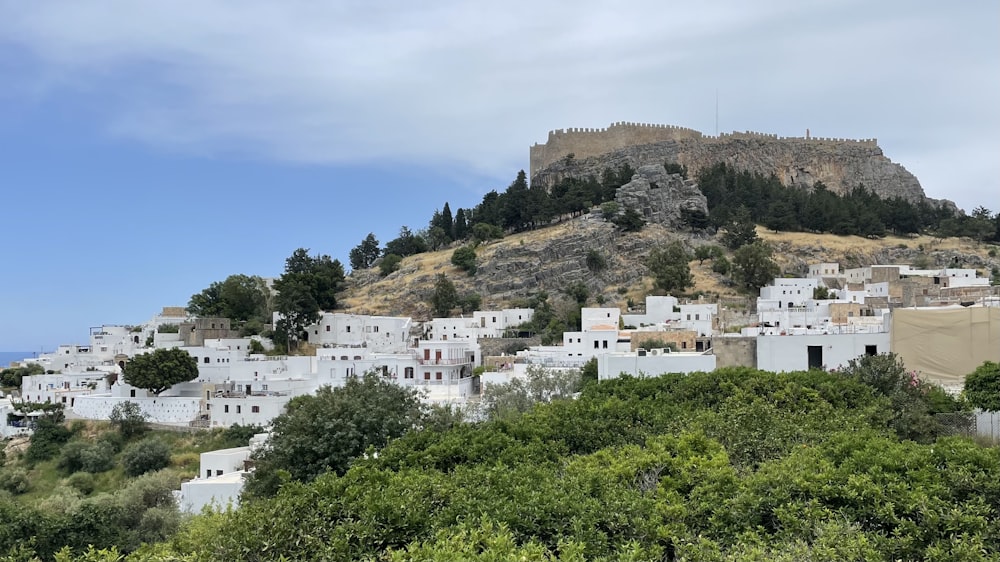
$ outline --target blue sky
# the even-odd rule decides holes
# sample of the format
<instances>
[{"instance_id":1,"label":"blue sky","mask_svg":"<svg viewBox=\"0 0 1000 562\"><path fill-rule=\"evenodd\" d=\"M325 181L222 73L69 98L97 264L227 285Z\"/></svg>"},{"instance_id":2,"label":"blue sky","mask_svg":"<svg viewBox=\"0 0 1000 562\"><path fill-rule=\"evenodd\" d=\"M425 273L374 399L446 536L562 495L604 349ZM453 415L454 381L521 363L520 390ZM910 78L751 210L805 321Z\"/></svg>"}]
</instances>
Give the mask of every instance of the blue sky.
<instances>
[{"instance_id":1,"label":"blue sky","mask_svg":"<svg viewBox=\"0 0 1000 562\"><path fill-rule=\"evenodd\" d=\"M419 229L446 200L454 208L473 206L489 189L503 189L528 162L528 146L558 127L604 127L615 121L669 123L714 133L718 91L720 131L753 130L780 134L879 139L885 154L917 175L929 197L951 199L967 210L979 204L1000 210L1000 3L878 2L713 1L688 8L651 1L574 3L513 1L494 5L441 0L430 8L410 3L183 0L167 3L126 0L0 1L0 191L6 236L0 250L0 350L33 350L86 340L89 325L144 322L164 305L184 305L191 294L232 273L279 275L286 256L300 246L341 258L371 230L384 243L404 224Z\"/></svg>"}]
</instances>

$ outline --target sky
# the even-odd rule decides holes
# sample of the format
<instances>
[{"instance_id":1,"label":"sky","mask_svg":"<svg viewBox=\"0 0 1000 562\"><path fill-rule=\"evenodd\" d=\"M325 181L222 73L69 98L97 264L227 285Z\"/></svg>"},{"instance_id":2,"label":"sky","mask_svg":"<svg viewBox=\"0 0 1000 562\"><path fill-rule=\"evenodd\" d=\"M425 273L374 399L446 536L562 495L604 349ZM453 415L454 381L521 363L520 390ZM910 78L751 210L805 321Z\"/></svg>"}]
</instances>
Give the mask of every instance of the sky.
<instances>
[{"instance_id":1,"label":"sky","mask_svg":"<svg viewBox=\"0 0 1000 562\"><path fill-rule=\"evenodd\" d=\"M885 155L917 175L928 197L953 199L961 208L1000 208L1000 10L999 2L730 0L678 3L656 1L482 2L191 0L160 2L133 0L0 0L0 204L5 229L0 249L0 350L50 350L60 343L87 343L89 326L144 323L164 306L185 306L191 295L233 273L280 276L286 258L300 246L347 262L348 251L371 231L383 243L395 237L401 225L423 229L436 208L472 207L491 189L503 190L528 163L528 147L559 127L605 127L616 121L673 124L712 133L750 129L787 136L878 138Z\"/></svg>"}]
</instances>

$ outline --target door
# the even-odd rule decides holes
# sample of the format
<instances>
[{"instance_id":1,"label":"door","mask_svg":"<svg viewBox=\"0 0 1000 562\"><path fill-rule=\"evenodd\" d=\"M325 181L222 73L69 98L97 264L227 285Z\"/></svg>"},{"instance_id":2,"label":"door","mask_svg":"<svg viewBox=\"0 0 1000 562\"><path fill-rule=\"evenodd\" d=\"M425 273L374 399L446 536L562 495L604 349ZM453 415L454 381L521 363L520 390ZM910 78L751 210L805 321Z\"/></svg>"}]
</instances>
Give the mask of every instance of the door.
<instances>
[{"instance_id":1,"label":"door","mask_svg":"<svg viewBox=\"0 0 1000 562\"><path fill-rule=\"evenodd\" d=\"M808 346L808 369L822 369L824 364L822 346Z\"/></svg>"}]
</instances>

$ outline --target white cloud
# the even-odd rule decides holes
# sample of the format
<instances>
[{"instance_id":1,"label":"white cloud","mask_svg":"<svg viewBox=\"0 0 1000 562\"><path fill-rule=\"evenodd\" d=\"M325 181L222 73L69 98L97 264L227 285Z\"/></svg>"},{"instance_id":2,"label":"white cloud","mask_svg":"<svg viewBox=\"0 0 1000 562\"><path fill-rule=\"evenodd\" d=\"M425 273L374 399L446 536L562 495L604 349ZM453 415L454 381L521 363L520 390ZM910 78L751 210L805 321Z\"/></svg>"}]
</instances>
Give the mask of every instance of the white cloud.
<instances>
[{"instance_id":1,"label":"white cloud","mask_svg":"<svg viewBox=\"0 0 1000 562\"><path fill-rule=\"evenodd\" d=\"M714 133L715 91L720 90L722 130L751 129L798 135L807 127L824 136L879 137L888 156L899 161L895 143L908 154L997 153L1000 56L990 38L1000 9L988 1L954 7L938 2L828 3L716 1L689 8L652 1L558 3L517 1L495 4L444 1L428 7L412 2L299 2L184 0L166 3L117 0L12 1L0 2L0 41L30 54L32 71L17 75L32 89L54 96L78 90L107 99L99 111L107 118L107 132L176 150L207 154L237 152L284 160L333 163L392 160L454 166L506 178L527 160L527 145L544 140L547 129L577 126L599 127L618 120L674 123ZM927 169L927 179L963 173L949 161L935 161L906 166ZM1000 177L995 159L970 171L977 178ZM943 196L922 177L931 196Z\"/></svg>"}]
</instances>

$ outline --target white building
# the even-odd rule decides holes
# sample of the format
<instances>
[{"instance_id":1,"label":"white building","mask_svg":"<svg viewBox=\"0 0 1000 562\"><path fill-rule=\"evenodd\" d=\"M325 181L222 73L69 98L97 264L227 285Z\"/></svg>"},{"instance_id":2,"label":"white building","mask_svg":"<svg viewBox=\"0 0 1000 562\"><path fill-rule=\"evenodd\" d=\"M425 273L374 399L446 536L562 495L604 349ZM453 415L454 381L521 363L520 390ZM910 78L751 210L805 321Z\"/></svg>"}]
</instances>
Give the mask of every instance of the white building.
<instances>
[{"instance_id":1,"label":"white building","mask_svg":"<svg viewBox=\"0 0 1000 562\"><path fill-rule=\"evenodd\" d=\"M686 330L695 331L700 336L711 336L715 330L715 320L718 315L718 305L705 303L680 304L676 298L671 296L650 296L646 297L645 305L646 309L644 314L627 314L622 317L623 325L639 329L654 327L658 330Z\"/></svg>"},{"instance_id":2,"label":"white building","mask_svg":"<svg viewBox=\"0 0 1000 562\"><path fill-rule=\"evenodd\" d=\"M75 398L84 395L109 393L108 377L109 372L96 370L81 372L62 372L54 374L43 374L26 376L22 377L21 392L21 398L26 401L40 403L61 403L67 408L72 408L75 402Z\"/></svg>"},{"instance_id":3,"label":"white building","mask_svg":"<svg viewBox=\"0 0 1000 562\"><path fill-rule=\"evenodd\" d=\"M598 380L605 380L627 375L636 377L657 376L666 373L678 373L707 372L713 371L716 367L716 355L709 353L685 352L672 352L668 349L656 349L647 351L641 350L634 352L619 352L597 355Z\"/></svg>"},{"instance_id":4,"label":"white building","mask_svg":"<svg viewBox=\"0 0 1000 562\"><path fill-rule=\"evenodd\" d=\"M531 320L533 316L533 309L526 308L506 309L498 311L475 311L471 318L464 317L452 318L435 318L425 324L426 330L425 339L440 340L494 338L503 337L508 330L513 330Z\"/></svg>"},{"instance_id":5,"label":"white building","mask_svg":"<svg viewBox=\"0 0 1000 562\"><path fill-rule=\"evenodd\" d=\"M784 372L799 371L814 368L828 370L843 367L851 360L863 355L874 355L890 352L890 334L886 331L867 333L857 333L786 335L761 335L757 337L757 368L765 371Z\"/></svg>"},{"instance_id":6,"label":"white building","mask_svg":"<svg viewBox=\"0 0 1000 562\"><path fill-rule=\"evenodd\" d=\"M219 510L238 507L239 496L244 486L245 478L249 474L247 462L255 450L264 444L268 434L257 434L250 441L249 446L218 450L202 453L200 457L199 475L194 479L181 484L181 490L173 492L181 512L197 514L206 509Z\"/></svg>"},{"instance_id":7,"label":"white building","mask_svg":"<svg viewBox=\"0 0 1000 562\"><path fill-rule=\"evenodd\" d=\"M311 343L323 346L362 346L382 351L402 351L408 347L411 319L407 317L389 317L323 312L320 322L306 328Z\"/></svg>"}]
</instances>

